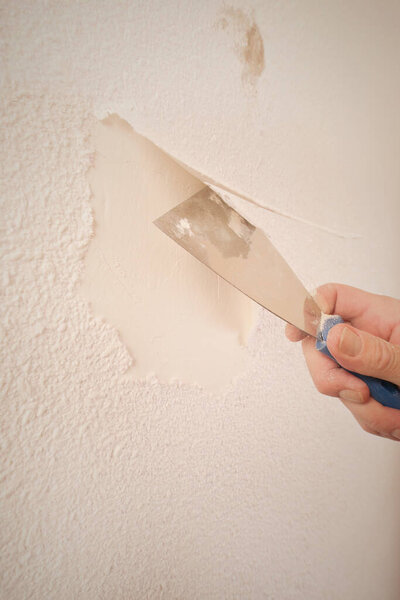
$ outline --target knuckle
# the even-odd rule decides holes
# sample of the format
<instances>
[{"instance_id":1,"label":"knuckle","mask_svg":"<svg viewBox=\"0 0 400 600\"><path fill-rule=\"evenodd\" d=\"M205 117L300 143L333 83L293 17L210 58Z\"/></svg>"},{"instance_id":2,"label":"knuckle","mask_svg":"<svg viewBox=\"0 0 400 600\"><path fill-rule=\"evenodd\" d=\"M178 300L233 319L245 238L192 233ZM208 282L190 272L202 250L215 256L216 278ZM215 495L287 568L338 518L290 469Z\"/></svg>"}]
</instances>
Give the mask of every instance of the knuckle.
<instances>
[{"instance_id":1,"label":"knuckle","mask_svg":"<svg viewBox=\"0 0 400 600\"><path fill-rule=\"evenodd\" d=\"M321 394L329 396L331 395L331 391L330 391L329 387L321 383L322 384L316 385L317 389Z\"/></svg>"},{"instance_id":2,"label":"knuckle","mask_svg":"<svg viewBox=\"0 0 400 600\"><path fill-rule=\"evenodd\" d=\"M364 421L361 421L359 422L362 429L367 433L372 434L377 434L376 429L373 428L369 423Z\"/></svg>"},{"instance_id":3,"label":"knuckle","mask_svg":"<svg viewBox=\"0 0 400 600\"><path fill-rule=\"evenodd\" d=\"M376 366L379 370L386 371L390 365L391 361L391 357L388 349L385 344L381 343L380 340L376 340L374 346L374 362Z\"/></svg>"},{"instance_id":4,"label":"knuckle","mask_svg":"<svg viewBox=\"0 0 400 600\"><path fill-rule=\"evenodd\" d=\"M319 392L325 395L334 395L333 391L333 387L331 379L328 372L328 374L327 374L323 376L319 375L315 377L314 382L314 383L316 387Z\"/></svg>"},{"instance_id":5,"label":"knuckle","mask_svg":"<svg viewBox=\"0 0 400 600\"><path fill-rule=\"evenodd\" d=\"M373 420L369 419L367 420L359 421L362 428L367 433L381 437L390 437L390 436L383 426L382 422L378 420Z\"/></svg>"},{"instance_id":6,"label":"knuckle","mask_svg":"<svg viewBox=\"0 0 400 600\"><path fill-rule=\"evenodd\" d=\"M325 395L332 396L337 396L339 384L338 379L341 369L334 367L321 374L318 380L318 384L317 389Z\"/></svg>"},{"instance_id":7,"label":"knuckle","mask_svg":"<svg viewBox=\"0 0 400 600\"><path fill-rule=\"evenodd\" d=\"M400 352L388 343L377 339L375 341L373 354L374 366L380 372L395 375L400 371Z\"/></svg>"}]
</instances>

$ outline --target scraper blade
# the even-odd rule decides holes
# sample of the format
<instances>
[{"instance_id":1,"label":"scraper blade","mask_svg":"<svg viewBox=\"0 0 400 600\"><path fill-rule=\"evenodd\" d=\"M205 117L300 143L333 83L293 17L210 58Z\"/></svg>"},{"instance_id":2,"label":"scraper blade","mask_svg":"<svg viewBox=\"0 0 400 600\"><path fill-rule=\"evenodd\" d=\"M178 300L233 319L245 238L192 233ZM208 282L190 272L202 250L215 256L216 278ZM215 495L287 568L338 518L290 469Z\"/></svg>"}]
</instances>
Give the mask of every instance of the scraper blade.
<instances>
[{"instance_id":1,"label":"scraper blade","mask_svg":"<svg viewBox=\"0 0 400 600\"><path fill-rule=\"evenodd\" d=\"M319 307L286 262L263 232L248 221L222 200L216 192L207 186L200 191L155 220L154 224L163 232L220 276L266 309L310 335L316 337L321 315Z\"/></svg>"}]
</instances>

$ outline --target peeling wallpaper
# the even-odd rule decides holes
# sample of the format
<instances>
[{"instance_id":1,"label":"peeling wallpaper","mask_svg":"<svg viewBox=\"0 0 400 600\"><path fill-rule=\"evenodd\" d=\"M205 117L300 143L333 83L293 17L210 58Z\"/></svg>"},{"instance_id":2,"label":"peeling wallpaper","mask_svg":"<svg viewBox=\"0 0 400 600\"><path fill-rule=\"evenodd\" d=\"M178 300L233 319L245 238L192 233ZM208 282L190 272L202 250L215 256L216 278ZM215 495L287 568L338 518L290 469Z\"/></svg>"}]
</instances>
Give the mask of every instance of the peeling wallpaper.
<instances>
[{"instance_id":1,"label":"peeling wallpaper","mask_svg":"<svg viewBox=\"0 0 400 600\"><path fill-rule=\"evenodd\" d=\"M312 2L231 4L257 25L264 44L264 69L253 85L242 81L243 64L234 48L238 33L217 27L223 5L217 2L34 2L2 3L0 130L1 200L1 369L0 597L9 600L54 598L87 600L267 598L306 600L397 600L399 594L400 521L398 513L400 455L398 445L365 434L336 401L315 392L298 349L284 339L282 322L260 309L248 347L249 365L234 384L217 394L187 383L162 384L154 376L140 382L130 373L131 357L116 327L94 315L80 289L87 250L96 230L87 175L92 161L90 137L97 120L115 112L169 153L217 181L307 222L302 222L238 201L238 209L265 229L308 288L332 279L400 297L398 254L400 126L398 104L400 77L398 66L400 9L397 2ZM359 236L337 237L312 223Z\"/></svg>"}]
</instances>

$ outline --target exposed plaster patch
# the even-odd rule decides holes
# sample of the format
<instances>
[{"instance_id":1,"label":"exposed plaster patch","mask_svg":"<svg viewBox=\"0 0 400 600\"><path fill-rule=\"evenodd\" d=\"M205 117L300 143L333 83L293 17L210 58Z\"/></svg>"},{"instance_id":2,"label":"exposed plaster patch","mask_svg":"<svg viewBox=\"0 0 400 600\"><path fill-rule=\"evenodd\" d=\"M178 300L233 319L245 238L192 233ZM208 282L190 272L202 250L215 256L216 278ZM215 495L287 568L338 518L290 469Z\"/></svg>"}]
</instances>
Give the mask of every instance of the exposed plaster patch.
<instances>
[{"instance_id":1,"label":"exposed plaster patch","mask_svg":"<svg viewBox=\"0 0 400 600\"><path fill-rule=\"evenodd\" d=\"M228 30L233 33L234 41L234 50L239 59L242 64L242 80L244 85L248 85L254 87L265 66L263 40L259 29L255 21L239 9L231 7L225 7L221 11L217 24L222 30Z\"/></svg>"},{"instance_id":2,"label":"exposed plaster patch","mask_svg":"<svg viewBox=\"0 0 400 600\"><path fill-rule=\"evenodd\" d=\"M154 219L204 187L203 183L189 173L153 144L135 132L128 124L115 114L97 123L93 134L94 164L89 173L95 224L93 237L86 258L86 267L82 288L94 311L116 327L133 358L133 376L144 379L151 372L164 382L174 378L189 383L195 382L213 389L220 389L246 369L249 358L244 344L253 325L255 304L201 264L161 233L152 223ZM179 224L181 235L191 235L190 223L183 219Z\"/></svg>"}]
</instances>

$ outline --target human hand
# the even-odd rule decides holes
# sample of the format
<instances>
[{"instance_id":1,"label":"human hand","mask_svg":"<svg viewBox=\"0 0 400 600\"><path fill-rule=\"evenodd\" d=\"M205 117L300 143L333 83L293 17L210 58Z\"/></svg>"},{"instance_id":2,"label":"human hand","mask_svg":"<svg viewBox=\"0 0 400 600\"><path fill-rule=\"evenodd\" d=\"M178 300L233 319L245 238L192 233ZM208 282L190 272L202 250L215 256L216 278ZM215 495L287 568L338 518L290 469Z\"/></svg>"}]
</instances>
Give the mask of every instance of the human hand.
<instances>
[{"instance_id":1,"label":"human hand","mask_svg":"<svg viewBox=\"0 0 400 600\"><path fill-rule=\"evenodd\" d=\"M394 440L400 441L400 410L383 406L371 397L367 384L344 369L386 380L400 386L400 301L393 298L372 294L349 286L338 284L326 284L318 289L315 299L323 312L327 314L339 314L346 322L336 325L330 330L327 340L328 349L339 365L315 349L315 339L305 334L289 323L286 328L286 335L290 341L302 341L304 356L316 388L323 394L340 398L345 406L350 410L363 429L367 432Z\"/></svg>"}]
</instances>

